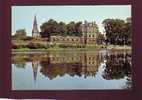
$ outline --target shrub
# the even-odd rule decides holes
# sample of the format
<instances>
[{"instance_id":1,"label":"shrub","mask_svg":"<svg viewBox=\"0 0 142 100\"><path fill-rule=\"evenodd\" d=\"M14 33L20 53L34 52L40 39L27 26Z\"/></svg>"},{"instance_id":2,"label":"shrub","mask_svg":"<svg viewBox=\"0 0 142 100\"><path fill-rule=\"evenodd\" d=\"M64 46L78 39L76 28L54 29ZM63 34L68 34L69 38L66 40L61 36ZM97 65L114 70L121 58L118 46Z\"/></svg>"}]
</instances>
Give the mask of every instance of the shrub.
<instances>
[{"instance_id":1,"label":"shrub","mask_svg":"<svg viewBox=\"0 0 142 100\"><path fill-rule=\"evenodd\" d=\"M82 48L86 47L81 45L77 44L79 45L67 44L60 44L59 47L64 48L81 48L84 47Z\"/></svg>"},{"instance_id":2,"label":"shrub","mask_svg":"<svg viewBox=\"0 0 142 100\"><path fill-rule=\"evenodd\" d=\"M12 44L12 49L19 49L20 47L20 46L13 43Z\"/></svg>"},{"instance_id":3,"label":"shrub","mask_svg":"<svg viewBox=\"0 0 142 100\"><path fill-rule=\"evenodd\" d=\"M26 46L30 49L45 49L49 47L43 44L37 43L33 43L31 42Z\"/></svg>"},{"instance_id":4,"label":"shrub","mask_svg":"<svg viewBox=\"0 0 142 100\"><path fill-rule=\"evenodd\" d=\"M21 39L24 41L29 41L33 40L33 37L32 37L27 36Z\"/></svg>"}]
</instances>

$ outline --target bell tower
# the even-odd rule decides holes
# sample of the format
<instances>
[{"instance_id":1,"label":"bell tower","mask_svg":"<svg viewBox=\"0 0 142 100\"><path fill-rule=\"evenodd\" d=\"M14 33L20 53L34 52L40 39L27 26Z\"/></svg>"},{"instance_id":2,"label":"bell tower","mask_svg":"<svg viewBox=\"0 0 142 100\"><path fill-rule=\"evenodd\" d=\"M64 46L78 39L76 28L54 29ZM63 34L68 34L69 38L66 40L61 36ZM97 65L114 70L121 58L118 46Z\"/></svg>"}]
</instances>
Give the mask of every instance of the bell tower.
<instances>
[{"instance_id":1,"label":"bell tower","mask_svg":"<svg viewBox=\"0 0 142 100\"><path fill-rule=\"evenodd\" d=\"M33 27L32 32L32 37L37 38L41 37L40 36L39 31L37 26L37 22L36 15L34 17Z\"/></svg>"}]
</instances>

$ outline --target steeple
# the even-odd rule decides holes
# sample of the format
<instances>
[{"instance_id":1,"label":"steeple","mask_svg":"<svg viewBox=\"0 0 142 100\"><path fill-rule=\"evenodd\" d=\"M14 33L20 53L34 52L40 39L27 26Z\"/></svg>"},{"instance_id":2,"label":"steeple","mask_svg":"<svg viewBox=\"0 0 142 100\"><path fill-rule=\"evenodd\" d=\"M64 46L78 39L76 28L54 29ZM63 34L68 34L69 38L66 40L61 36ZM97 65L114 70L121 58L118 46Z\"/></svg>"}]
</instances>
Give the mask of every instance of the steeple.
<instances>
[{"instance_id":1,"label":"steeple","mask_svg":"<svg viewBox=\"0 0 142 100\"><path fill-rule=\"evenodd\" d=\"M39 63L35 61L33 61L32 63L33 75L35 84L36 82L36 81L38 70Z\"/></svg>"},{"instance_id":2,"label":"steeple","mask_svg":"<svg viewBox=\"0 0 142 100\"><path fill-rule=\"evenodd\" d=\"M38 26L37 28L37 23L36 14L34 17L33 27L32 32L32 37L37 38L40 36L39 33Z\"/></svg>"}]
</instances>

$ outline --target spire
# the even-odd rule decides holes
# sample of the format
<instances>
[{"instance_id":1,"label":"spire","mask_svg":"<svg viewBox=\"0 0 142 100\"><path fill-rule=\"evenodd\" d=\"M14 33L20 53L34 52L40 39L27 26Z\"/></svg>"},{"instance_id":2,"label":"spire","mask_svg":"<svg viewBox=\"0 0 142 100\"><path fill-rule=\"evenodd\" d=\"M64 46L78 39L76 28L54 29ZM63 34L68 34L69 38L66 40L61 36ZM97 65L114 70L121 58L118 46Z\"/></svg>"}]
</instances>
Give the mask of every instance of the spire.
<instances>
[{"instance_id":1,"label":"spire","mask_svg":"<svg viewBox=\"0 0 142 100\"><path fill-rule=\"evenodd\" d=\"M38 70L38 62L34 62L33 60L32 64L33 74L35 84L36 82Z\"/></svg>"},{"instance_id":2,"label":"spire","mask_svg":"<svg viewBox=\"0 0 142 100\"><path fill-rule=\"evenodd\" d=\"M34 17L33 27L32 32L32 37L37 38L39 37L39 31L37 26L37 22L36 15Z\"/></svg>"},{"instance_id":3,"label":"spire","mask_svg":"<svg viewBox=\"0 0 142 100\"><path fill-rule=\"evenodd\" d=\"M36 14L34 17L34 22L33 27L37 27L37 23Z\"/></svg>"}]
</instances>

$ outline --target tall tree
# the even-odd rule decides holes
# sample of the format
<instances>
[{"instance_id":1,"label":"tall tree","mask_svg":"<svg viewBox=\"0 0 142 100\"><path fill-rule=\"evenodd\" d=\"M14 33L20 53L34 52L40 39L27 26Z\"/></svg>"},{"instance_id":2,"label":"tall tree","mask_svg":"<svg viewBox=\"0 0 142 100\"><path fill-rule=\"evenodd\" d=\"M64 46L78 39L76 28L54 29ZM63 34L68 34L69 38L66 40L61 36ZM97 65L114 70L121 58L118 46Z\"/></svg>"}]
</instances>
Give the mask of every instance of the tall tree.
<instances>
[{"instance_id":1,"label":"tall tree","mask_svg":"<svg viewBox=\"0 0 142 100\"><path fill-rule=\"evenodd\" d=\"M82 35L82 31L81 26L82 22L77 22L75 25L75 36L81 36Z\"/></svg>"},{"instance_id":2,"label":"tall tree","mask_svg":"<svg viewBox=\"0 0 142 100\"><path fill-rule=\"evenodd\" d=\"M67 28L65 23L63 22L59 22L58 27L58 31L61 36L66 36L67 34Z\"/></svg>"},{"instance_id":3,"label":"tall tree","mask_svg":"<svg viewBox=\"0 0 142 100\"><path fill-rule=\"evenodd\" d=\"M128 44L127 41L128 43L127 39L128 41L128 37L130 37L131 31L130 33L131 28L130 30L131 23L126 22L125 20L117 19L105 19L103 22L104 28L106 33L106 37L110 44L114 44L115 46L115 44L120 45Z\"/></svg>"},{"instance_id":4,"label":"tall tree","mask_svg":"<svg viewBox=\"0 0 142 100\"><path fill-rule=\"evenodd\" d=\"M75 27L75 22L73 21L67 24L67 34L70 35L75 35L76 30Z\"/></svg>"},{"instance_id":5,"label":"tall tree","mask_svg":"<svg viewBox=\"0 0 142 100\"><path fill-rule=\"evenodd\" d=\"M99 33L97 35L97 44L103 44L103 43L105 40L105 38L103 34Z\"/></svg>"},{"instance_id":6,"label":"tall tree","mask_svg":"<svg viewBox=\"0 0 142 100\"><path fill-rule=\"evenodd\" d=\"M51 35L56 35L58 32L58 24L55 20L51 19L49 20L47 20L49 21L44 23L40 26L41 30L41 36L44 37L49 37Z\"/></svg>"}]
</instances>

